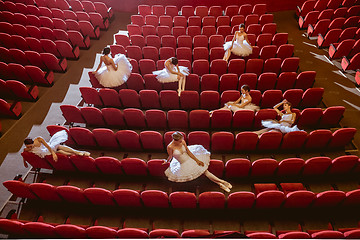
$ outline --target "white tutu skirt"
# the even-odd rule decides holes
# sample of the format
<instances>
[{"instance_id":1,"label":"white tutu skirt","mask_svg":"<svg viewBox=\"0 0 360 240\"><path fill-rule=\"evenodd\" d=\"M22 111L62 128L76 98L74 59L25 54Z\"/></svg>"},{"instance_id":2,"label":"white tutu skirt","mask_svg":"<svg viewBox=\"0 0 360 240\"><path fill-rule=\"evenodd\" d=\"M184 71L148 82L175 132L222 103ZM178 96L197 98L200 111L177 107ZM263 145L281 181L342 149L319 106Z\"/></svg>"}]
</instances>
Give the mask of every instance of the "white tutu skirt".
<instances>
[{"instance_id":1,"label":"white tutu skirt","mask_svg":"<svg viewBox=\"0 0 360 240\"><path fill-rule=\"evenodd\" d=\"M285 123L278 123L277 121L271 120L262 120L261 122L264 127L272 129L276 129L282 132L282 133L286 133L296 131L302 131L296 126L298 125L294 125L292 128L289 124Z\"/></svg>"},{"instance_id":2,"label":"white tutu skirt","mask_svg":"<svg viewBox=\"0 0 360 240\"><path fill-rule=\"evenodd\" d=\"M165 174L168 178L169 181L178 182L185 182L193 180L197 178L203 174L208 168L210 161L210 153L201 145L192 145L188 146L189 150L194 154L197 159L204 163L204 166L199 166L187 153L183 153L183 158L186 157L185 161L181 163L176 159L174 157L171 161L170 166L166 169Z\"/></svg>"},{"instance_id":3,"label":"white tutu skirt","mask_svg":"<svg viewBox=\"0 0 360 240\"><path fill-rule=\"evenodd\" d=\"M125 82L126 82L130 75L132 70L132 66L124 54L116 54L113 60L114 62L118 66L116 71L114 70L112 66L102 66L98 71L96 75L97 79L98 79L99 83L105 87L117 87L121 85Z\"/></svg>"},{"instance_id":4,"label":"white tutu skirt","mask_svg":"<svg viewBox=\"0 0 360 240\"><path fill-rule=\"evenodd\" d=\"M156 75L157 80L162 83L173 82L177 82L178 80L178 75L170 73L165 67L164 69L156 71L153 71L153 74ZM188 68L183 66L179 66L180 72L186 76L188 76L190 73ZM178 71L176 70L174 69L174 71Z\"/></svg>"},{"instance_id":5,"label":"white tutu skirt","mask_svg":"<svg viewBox=\"0 0 360 240\"><path fill-rule=\"evenodd\" d=\"M238 56L242 56L244 57L248 56L252 53L252 49L250 45L248 44L246 40L242 40L244 41L239 43L236 41L234 41L233 47L231 51L234 54ZM222 46L224 46L224 50L226 51L231 47L232 43L232 41L228 41Z\"/></svg>"},{"instance_id":6,"label":"white tutu skirt","mask_svg":"<svg viewBox=\"0 0 360 240\"><path fill-rule=\"evenodd\" d=\"M236 106L232 105L229 104L231 103L235 103L233 102L227 102L226 104L225 102L225 107L229 108L231 111L235 112L239 110L246 109L252 110L256 112L260 110L260 107L252 103L249 103L247 104L243 107L242 108L237 105Z\"/></svg>"},{"instance_id":7,"label":"white tutu skirt","mask_svg":"<svg viewBox=\"0 0 360 240\"><path fill-rule=\"evenodd\" d=\"M62 143L66 142L68 139L68 135L66 131L65 130L61 130L53 135L49 141L48 144L52 150L56 152L59 145ZM42 158L46 156L47 155L51 155L50 151L43 145L39 146L41 147L35 147L30 151Z\"/></svg>"}]
</instances>

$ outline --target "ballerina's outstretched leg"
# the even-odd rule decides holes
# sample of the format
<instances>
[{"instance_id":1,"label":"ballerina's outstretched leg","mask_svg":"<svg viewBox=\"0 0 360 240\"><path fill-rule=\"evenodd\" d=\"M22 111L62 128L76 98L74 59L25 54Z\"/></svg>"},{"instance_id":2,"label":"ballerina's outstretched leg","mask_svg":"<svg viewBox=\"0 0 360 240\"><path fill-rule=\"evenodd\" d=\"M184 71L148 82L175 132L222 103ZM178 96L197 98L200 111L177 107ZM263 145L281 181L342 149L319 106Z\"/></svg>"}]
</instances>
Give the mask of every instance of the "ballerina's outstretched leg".
<instances>
[{"instance_id":1,"label":"ballerina's outstretched leg","mask_svg":"<svg viewBox=\"0 0 360 240\"><path fill-rule=\"evenodd\" d=\"M231 50L229 48L225 53L223 59L224 60L227 62L228 62L228 58L229 60L231 54Z\"/></svg>"},{"instance_id":2,"label":"ballerina's outstretched leg","mask_svg":"<svg viewBox=\"0 0 360 240\"><path fill-rule=\"evenodd\" d=\"M206 170L204 174L205 174L205 176L209 178L212 181L219 185L221 189L222 189L227 192L230 192L230 190L232 187L232 185L228 182L217 177L207 170Z\"/></svg>"},{"instance_id":3,"label":"ballerina's outstretched leg","mask_svg":"<svg viewBox=\"0 0 360 240\"><path fill-rule=\"evenodd\" d=\"M86 156L90 156L90 153L85 151L79 151L67 146L61 145L59 147L58 145L57 152L58 152L65 155L75 155Z\"/></svg>"}]
</instances>

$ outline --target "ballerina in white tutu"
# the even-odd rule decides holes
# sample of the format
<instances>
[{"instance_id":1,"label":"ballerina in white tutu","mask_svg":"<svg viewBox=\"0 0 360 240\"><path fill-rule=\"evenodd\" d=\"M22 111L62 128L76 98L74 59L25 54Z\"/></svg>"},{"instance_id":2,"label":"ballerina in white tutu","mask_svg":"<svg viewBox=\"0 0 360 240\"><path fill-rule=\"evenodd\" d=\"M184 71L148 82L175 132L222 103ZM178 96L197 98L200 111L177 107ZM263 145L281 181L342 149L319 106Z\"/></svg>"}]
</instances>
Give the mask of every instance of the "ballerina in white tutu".
<instances>
[{"instance_id":1,"label":"ballerina in white tutu","mask_svg":"<svg viewBox=\"0 0 360 240\"><path fill-rule=\"evenodd\" d=\"M179 81L178 82L178 95L180 96L181 92L185 90L186 76L188 76L190 73L188 68L183 66L179 66L178 64L178 60L175 56L171 58L167 59L164 64L165 68L161 70L155 71L153 71L153 74L156 75L157 80L162 83L173 82Z\"/></svg>"},{"instance_id":2,"label":"ballerina in white tutu","mask_svg":"<svg viewBox=\"0 0 360 240\"><path fill-rule=\"evenodd\" d=\"M230 111L235 112L242 109L247 109L252 110L255 112L259 111L260 109L260 107L252 103L252 98L250 95L250 88L248 85L244 84L241 88L241 94L240 98L235 101L236 102L230 101L226 103L225 103L223 108L219 108L221 109L232 110ZM210 115L211 117L214 111L210 111Z\"/></svg>"},{"instance_id":3,"label":"ballerina in white tutu","mask_svg":"<svg viewBox=\"0 0 360 240\"><path fill-rule=\"evenodd\" d=\"M294 123L296 118L296 114L291 111L292 107L291 103L284 99L283 101L274 106L274 108L281 117L280 121L274 120L262 120L262 124L265 128L255 132L259 135L260 135L265 132L272 131L277 131L282 133L286 133L296 131L301 131L297 126L297 125L292 126ZM283 113L279 110L278 109L282 104L285 111L285 113Z\"/></svg>"},{"instance_id":4,"label":"ballerina in white tutu","mask_svg":"<svg viewBox=\"0 0 360 240\"><path fill-rule=\"evenodd\" d=\"M105 87L117 87L121 85L127 81L130 75L132 70L132 66L124 54L116 54L114 58L109 57L110 51L110 47L105 47L103 51L104 55L100 57L100 62L95 72L94 72L96 77L101 85ZM103 62L106 65L102 66Z\"/></svg>"},{"instance_id":5,"label":"ballerina in white tutu","mask_svg":"<svg viewBox=\"0 0 360 240\"><path fill-rule=\"evenodd\" d=\"M166 169L165 174L168 178L169 181L178 182L185 182L193 180L197 178L203 174L211 180L220 186L220 188L229 193L233 185L223 180L218 178L207 170L209 165L210 159L210 153L201 145L195 145L187 146L184 140L183 136L180 132L176 132L172 134L173 141L167 146L167 149L169 156L167 160L164 164L170 161L170 166Z\"/></svg>"},{"instance_id":6,"label":"ballerina in white tutu","mask_svg":"<svg viewBox=\"0 0 360 240\"><path fill-rule=\"evenodd\" d=\"M239 27L239 31L236 31L232 40L227 42L223 45L224 47L225 53L223 59L227 61L227 63L231 55L231 53L235 54L235 55L244 57L248 56L252 53L252 49L253 49L248 39L247 35L245 31L245 25L240 23Z\"/></svg>"},{"instance_id":7,"label":"ballerina in white tutu","mask_svg":"<svg viewBox=\"0 0 360 240\"><path fill-rule=\"evenodd\" d=\"M56 153L59 153L65 155L71 155L90 156L89 152L75 150L65 145L61 145L59 144L63 143L68 140L68 135L66 131L65 130L61 130L54 134L51 138L49 142L47 142L41 137L36 137L35 139L27 138L24 141L25 147L24 151L32 152L42 158L46 156L47 155L52 155L53 158L55 162L58 160ZM24 166L27 167L27 165Z\"/></svg>"}]
</instances>

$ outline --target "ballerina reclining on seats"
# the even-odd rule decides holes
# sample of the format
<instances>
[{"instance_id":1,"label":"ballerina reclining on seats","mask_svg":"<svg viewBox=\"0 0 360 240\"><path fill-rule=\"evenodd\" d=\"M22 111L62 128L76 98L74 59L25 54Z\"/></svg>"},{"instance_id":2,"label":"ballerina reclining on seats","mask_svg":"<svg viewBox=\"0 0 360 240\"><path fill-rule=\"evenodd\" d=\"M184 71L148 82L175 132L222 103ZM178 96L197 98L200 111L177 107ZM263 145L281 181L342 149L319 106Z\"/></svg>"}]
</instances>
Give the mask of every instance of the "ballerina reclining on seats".
<instances>
[{"instance_id":1,"label":"ballerina reclining on seats","mask_svg":"<svg viewBox=\"0 0 360 240\"><path fill-rule=\"evenodd\" d=\"M61 130L52 136L49 142L47 142L41 137L37 137L33 139L27 137L24 141L25 147L24 151L32 152L38 156L43 158L48 155L52 155L55 162L58 160L56 153L59 153L65 155L73 155L86 156L90 156L89 152L75 150L65 145L59 145L68 140L68 135L65 130ZM25 168L28 165L24 162Z\"/></svg>"}]
</instances>

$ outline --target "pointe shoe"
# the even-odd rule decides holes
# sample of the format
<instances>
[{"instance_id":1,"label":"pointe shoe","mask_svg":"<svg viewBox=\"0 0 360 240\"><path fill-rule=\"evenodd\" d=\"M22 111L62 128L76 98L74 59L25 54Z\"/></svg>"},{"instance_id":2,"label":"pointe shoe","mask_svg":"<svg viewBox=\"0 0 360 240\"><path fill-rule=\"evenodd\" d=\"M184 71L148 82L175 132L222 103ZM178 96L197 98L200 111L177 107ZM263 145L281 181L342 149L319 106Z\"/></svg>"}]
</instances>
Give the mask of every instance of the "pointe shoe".
<instances>
[{"instance_id":1,"label":"pointe shoe","mask_svg":"<svg viewBox=\"0 0 360 240\"><path fill-rule=\"evenodd\" d=\"M220 188L226 192L228 192L228 194L231 190L223 184L219 184Z\"/></svg>"},{"instance_id":2,"label":"pointe shoe","mask_svg":"<svg viewBox=\"0 0 360 240\"><path fill-rule=\"evenodd\" d=\"M90 153L88 152L83 152L83 156L90 156Z\"/></svg>"}]
</instances>

